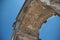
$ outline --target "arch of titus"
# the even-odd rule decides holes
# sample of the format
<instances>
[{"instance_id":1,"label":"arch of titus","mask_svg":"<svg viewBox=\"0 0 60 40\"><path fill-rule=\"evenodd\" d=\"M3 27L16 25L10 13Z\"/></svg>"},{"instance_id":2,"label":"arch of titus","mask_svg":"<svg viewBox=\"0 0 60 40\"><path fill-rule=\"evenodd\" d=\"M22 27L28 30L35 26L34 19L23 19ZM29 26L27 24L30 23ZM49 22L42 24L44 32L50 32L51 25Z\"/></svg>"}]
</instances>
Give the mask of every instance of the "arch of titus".
<instances>
[{"instance_id":1,"label":"arch of titus","mask_svg":"<svg viewBox=\"0 0 60 40\"><path fill-rule=\"evenodd\" d=\"M14 27L13 36L12 34L12 39L11 40L43 40L41 38L39 39L39 32L38 32L41 27L42 24L45 23L46 23L47 19L52 16L55 15L56 15L60 16L60 12L59 8L53 7L55 6L48 5L45 3L40 1L42 0L25 0L25 2L22 8L17 16L16 20L13 25ZM54 0L50 3L57 2L59 2Z\"/></svg>"}]
</instances>

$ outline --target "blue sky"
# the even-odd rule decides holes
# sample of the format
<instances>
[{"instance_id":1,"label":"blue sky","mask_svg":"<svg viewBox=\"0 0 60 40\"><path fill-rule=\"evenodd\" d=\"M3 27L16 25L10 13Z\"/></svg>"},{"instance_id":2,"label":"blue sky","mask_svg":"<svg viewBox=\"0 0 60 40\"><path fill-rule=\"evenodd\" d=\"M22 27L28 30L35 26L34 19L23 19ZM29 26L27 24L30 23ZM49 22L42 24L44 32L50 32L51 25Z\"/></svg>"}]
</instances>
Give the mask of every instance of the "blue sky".
<instances>
[{"instance_id":1,"label":"blue sky","mask_svg":"<svg viewBox=\"0 0 60 40\"><path fill-rule=\"evenodd\" d=\"M16 20L16 16L17 16L24 2L24 0L0 0L0 5L1 3L0 9L1 7L0 14L0 40L10 40L12 35L13 28L12 27L13 22Z\"/></svg>"},{"instance_id":2,"label":"blue sky","mask_svg":"<svg viewBox=\"0 0 60 40\"><path fill-rule=\"evenodd\" d=\"M49 18L48 18L46 23L43 24L41 29L39 31L40 36L42 40L60 40L60 17L58 16L53 16Z\"/></svg>"}]
</instances>

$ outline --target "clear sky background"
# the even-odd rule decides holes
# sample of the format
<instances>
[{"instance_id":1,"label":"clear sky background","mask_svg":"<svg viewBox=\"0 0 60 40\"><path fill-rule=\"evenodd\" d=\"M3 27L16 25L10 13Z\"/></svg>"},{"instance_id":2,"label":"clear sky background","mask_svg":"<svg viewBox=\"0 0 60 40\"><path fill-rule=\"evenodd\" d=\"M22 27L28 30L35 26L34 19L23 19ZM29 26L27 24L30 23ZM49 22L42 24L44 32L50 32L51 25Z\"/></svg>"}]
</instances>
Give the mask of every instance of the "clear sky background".
<instances>
[{"instance_id":1,"label":"clear sky background","mask_svg":"<svg viewBox=\"0 0 60 40\"><path fill-rule=\"evenodd\" d=\"M12 31L13 31L12 25L14 21L16 21L16 17L18 14L25 0L0 0L0 40L10 40L12 35ZM59 38L60 38L60 17L57 16L53 16L52 17L48 19L47 23L46 23L42 25L41 31L39 31L39 34L40 34L42 40L60 40ZM41 32L41 33L40 33Z\"/></svg>"},{"instance_id":2,"label":"clear sky background","mask_svg":"<svg viewBox=\"0 0 60 40\"><path fill-rule=\"evenodd\" d=\"M16 19L16 17L18 14L24 2L24 0L0 0L0 40L10 40L12 35L13 28L12 27L13 23Z\"/></svg>"},{"instance_id":3,"label":"clear sky background","mask_svg":"<svg viewBox=\"0 0 60 40\"><path fill-rule=\"evenodd\" d=\"M60 40L60 17L58 16L53 16L49 18L48 18L46 23L43 24L41 29L39 31L40 36L42 40Z\"/></svg>"}]
</instances>

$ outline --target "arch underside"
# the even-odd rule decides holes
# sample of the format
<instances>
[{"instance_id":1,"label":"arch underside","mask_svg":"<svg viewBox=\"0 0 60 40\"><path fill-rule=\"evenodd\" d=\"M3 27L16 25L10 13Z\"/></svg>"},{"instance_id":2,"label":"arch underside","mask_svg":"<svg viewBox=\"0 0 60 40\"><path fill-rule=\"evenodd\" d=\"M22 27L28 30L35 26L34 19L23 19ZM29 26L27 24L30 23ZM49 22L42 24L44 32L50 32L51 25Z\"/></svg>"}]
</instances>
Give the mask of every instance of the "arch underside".
<instances>
[{"instance_id":1,"label":"arch underside","mask_svg":"<svg viewBox=\"0 0 60 40\"><path fill-rule=\"evenodd\" d=\"M42 24L46 22L48 18L54 15L58 15L59 16L60 15L60 11L58 11L54 10L54 8L43 4L43 3L40 2L40 0L31 0L29 1L27 0L23 6L21 12L20 11L17 17L16 22L14 24L14 33L12 38L14 38L11 40L39 40L39 39L38 35L39 37L38 33L39 29L40 29Z\"/></svg>"}]
</instances>

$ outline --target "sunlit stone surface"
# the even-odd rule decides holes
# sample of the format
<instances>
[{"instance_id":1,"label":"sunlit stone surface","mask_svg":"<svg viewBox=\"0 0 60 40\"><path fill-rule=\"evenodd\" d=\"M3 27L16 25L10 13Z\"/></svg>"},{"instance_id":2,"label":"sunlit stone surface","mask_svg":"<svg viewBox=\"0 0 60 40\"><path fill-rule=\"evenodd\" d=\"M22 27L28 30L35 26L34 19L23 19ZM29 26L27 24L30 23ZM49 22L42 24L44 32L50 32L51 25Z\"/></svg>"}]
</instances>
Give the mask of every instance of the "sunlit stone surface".
<instances>
[{"instance_id":1,"label":"sunlit stone surface","mask_svg":"<svg viewBox=\"0 0 60 40\"><path fill-rule=\"evenodd\" d=\"M38 32L41 27L42 24L45 23L46 23L47 19L52 16L55 15L56 15L60 16L60 11L52 6L46 5L42 2L39 0L26 0L26 1L18 15L16 19L16 23L15 21L14 26L13 38L12 36L13 40L39 40L39 35L38 34L40 33Z\"/></svg>"}]
</instances>

